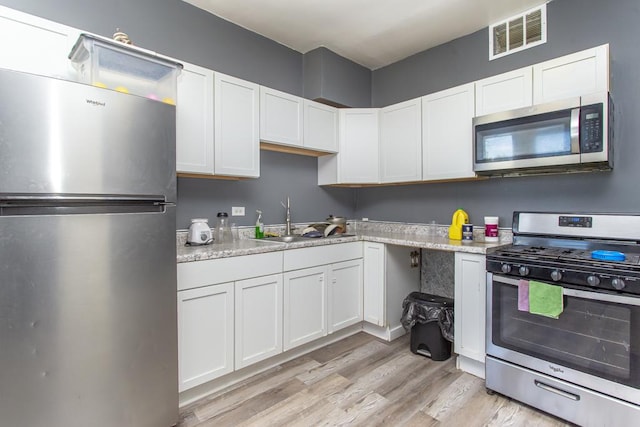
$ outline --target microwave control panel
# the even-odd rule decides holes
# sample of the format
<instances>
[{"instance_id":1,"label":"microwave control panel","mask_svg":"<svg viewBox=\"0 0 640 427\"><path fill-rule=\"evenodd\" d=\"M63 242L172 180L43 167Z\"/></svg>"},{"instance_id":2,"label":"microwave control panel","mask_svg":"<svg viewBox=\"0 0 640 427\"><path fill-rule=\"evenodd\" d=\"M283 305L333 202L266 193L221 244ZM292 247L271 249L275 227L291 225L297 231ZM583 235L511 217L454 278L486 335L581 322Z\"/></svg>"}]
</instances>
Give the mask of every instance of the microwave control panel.
<instances>
[{"instance_id":1,"label":"microwave control panel","mask_svg":"<svg viewBox=\"0 0 640 427\"><path fill-rule=\"evenodd\" d=\"M580 151L583 153L599 152L603 151L603 104L595 104L581 107L580 112Z\"/></svg>"}]
</instances>

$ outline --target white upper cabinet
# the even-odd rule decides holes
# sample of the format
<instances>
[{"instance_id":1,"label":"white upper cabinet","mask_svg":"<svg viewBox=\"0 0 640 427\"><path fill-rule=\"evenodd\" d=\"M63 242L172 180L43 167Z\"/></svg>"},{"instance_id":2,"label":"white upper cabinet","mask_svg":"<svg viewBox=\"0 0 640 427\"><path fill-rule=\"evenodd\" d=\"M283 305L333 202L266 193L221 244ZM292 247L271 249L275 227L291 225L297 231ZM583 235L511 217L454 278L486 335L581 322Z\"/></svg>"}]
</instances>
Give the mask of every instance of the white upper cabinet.
<instances>
[{"instance_id":1,"label":"white upper cabinet","mask_svg":"<svg viewBox=\"0 0 640 427\"><path fill-rule=\"evenodd\" d=\"M184 67L178 78L177 86L178 100L176 111L176 168L178 173L191 173L214 174L214 168L214 72L205 68L183 62Z\"/></svg>"},{"instance_id":2,"label":"white upper cabinet","mask_svg":"<svg viewBox=\"0 0 640 427\"><path fill-rule=\"evenodd\" d=\"M339 154L318 157L318 184L346 184L379 183L379 109L367 108L339 109Z\"/></svg>"},{"instance_id":3,"label":"white upper cabinet","mask_svg":"<svg viewBox=\"0 0 640 427\"><path fill-rule=\"evenodd\" d=\"M380 109L380 182L385 183L417 181L422 180L422 151L421 98L411 100Z\"/></svg>"},{"instance_id":4,"label":"white upper cabinet","mask_svg":"<svg viewBox=\"0 0 640 427\"><path fill-rule=\"evenodd\" d=\"M283 92L260 86L260 139L266 142L297 147L303 147L303 99Z\"/></svg>"},{"instance_id":5,"label":"white upper cabinet","mask_svg":"<svg viewBox=\"0 0 640 427\"><path fill-rule=\"evenodd\" d=\"M470 178L475 176L473 169L473 131L472 120L474 116L474 84L471 83L422 97L422 146L423 180L436 180Z\"/></svg>"},{"instance_id":6,"label":"white upper cabinet","mask_svg":"<svg viewBox=\"0 0 640 427\"><path fill-rule=\"evenodd\" d=\"M338 152L338 109L331 106L308 100L304 100L304 148L311 150L333 153Z\"/></svg>"},{"instance_id":7,"label":"white upper cabinet","mask_svg":"<svg viewBox=\"0 0 640 427\"><path fill-rule=\"evenodd\" d=\"M215 175L220 175L244 177L259 177L260 169L259 128L259 86L253 83L215 72L215 107L214 117L215 121L214 168Z\"/></svg>"},{"instance_id":8,"label":"white upper cabinet","mask_svg":"<svg viewBox=\"0 0 640 427\"><path fill-rule=\"evenodd\" d=\"M76 73L68 57L81 31L73 28L0 6L0 68L10 69L69 80L75 80Z\"/></svg>"},{"instance_id":9,"label":"white upper cabinet","mask_svg":"<svg viewBox=\"0 0 640 427\"><path fill-rule=\"evenodd\" d=\"M531 66L487 78L476 82L475 85L475 115L480 116L493 113L531 106L533 102L533 69Z\"/></svg>"},{"instance_id":10,"label":"white upper cabinet","mask_svg":"<svg viewBox=\"0 0 640 427\"><path fill-rule=\"evenodd\" d=\"M236 177L259 177L259 86L249 82L222 74L191 64L183 63L184 68L179 76L177 85L178 99L176 114L176 168L178 173L187 174L218 175Z\"/></svg>"},{"instance_id":11,"label":"white upper cabinet","mask_svg":"<svg viewBox=\"0 0 640 427\"><path fill-rule=\"evenodd\" d=\"M537 104L598 92L609 90L609 48L608 44L544 62L533 66L533 83L534 90L533 101Z\"/></svg>"}]
</instances>

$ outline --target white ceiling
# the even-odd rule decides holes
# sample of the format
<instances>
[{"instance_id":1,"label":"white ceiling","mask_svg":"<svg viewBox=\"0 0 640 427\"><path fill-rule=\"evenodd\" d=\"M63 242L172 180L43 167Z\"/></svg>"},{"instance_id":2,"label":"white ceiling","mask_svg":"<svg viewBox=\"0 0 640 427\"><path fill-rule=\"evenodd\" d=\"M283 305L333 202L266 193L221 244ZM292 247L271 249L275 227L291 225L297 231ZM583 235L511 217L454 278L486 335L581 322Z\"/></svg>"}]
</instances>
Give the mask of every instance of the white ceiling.
<instances>
[{"instance_id":1,"label":"white ceiling","mask_svg":"<svg viewBox=\"0 0 640 427\"><path fill-rule=\"evenodd\" d=\"M298 51L304 53L322 46L370 69L376 69L405 58L411 55L484 28L488 25L526 11L545 2L545 0L322 0L183 0L211 13Z\"/></svg>"}]
</instances>

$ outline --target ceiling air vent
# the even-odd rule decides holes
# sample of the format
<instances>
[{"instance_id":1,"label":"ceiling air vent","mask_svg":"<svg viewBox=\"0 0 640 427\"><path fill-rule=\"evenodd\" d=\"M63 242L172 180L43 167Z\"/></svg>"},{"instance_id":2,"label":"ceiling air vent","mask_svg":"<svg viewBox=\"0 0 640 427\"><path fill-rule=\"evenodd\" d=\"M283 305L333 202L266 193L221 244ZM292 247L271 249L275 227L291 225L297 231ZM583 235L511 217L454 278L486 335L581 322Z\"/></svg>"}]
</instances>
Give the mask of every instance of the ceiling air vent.
<instances>
[{"instance_id":1,"label":"ceiling air vent","mask_svg":"<svg viewBox=\"0 0 640 427\"><path fill-rule=\"evenodd\" d=\"M514 16L498 23L492 24L489 28L489 59L491 60L547 42L546 41L546 3L522 14Z\"/></svg>"}]
</instances>

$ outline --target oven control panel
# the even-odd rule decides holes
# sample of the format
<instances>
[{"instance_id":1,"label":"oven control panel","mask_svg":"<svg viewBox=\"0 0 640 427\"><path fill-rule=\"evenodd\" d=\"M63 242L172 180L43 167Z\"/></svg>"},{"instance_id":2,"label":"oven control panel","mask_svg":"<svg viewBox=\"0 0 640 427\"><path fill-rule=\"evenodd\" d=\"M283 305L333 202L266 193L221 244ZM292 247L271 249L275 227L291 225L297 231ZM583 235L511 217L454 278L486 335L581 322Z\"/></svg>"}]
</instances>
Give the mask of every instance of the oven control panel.
<instances>
[{"instance_id":1,"label":"oven control panel","mask_svg":"<svg viewBox=\"0 0 640 427\"><path fill-rule=\"evenodd\" d=\"M559 219L558 223L559 227L572 227L591 228L593 223L593 218L590 216L559 216Z\"/></svg>"},{"instance_id":2,"label":"oven control panel","mask_svg":"<svg viewBox=\"0 0 640 427\"><path fill-rule=\"evenodd\" d=\"M635 295L640 295L640 277L619 272L609 271L596 268L592 270L570 268L562 266L541 265L537 263L515 262L487 259L486 268L488 272L528 280L537 280L562 286L577 286L594 290L598 289L603 291L622 292Z\"/></svg>"}]
</instances>

